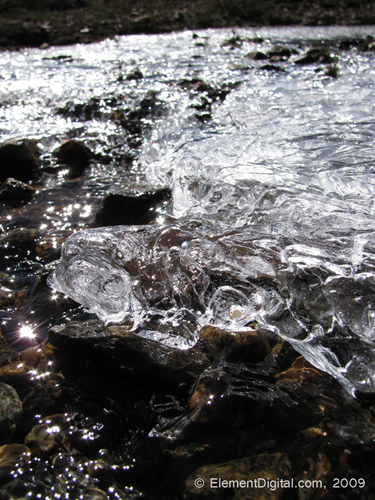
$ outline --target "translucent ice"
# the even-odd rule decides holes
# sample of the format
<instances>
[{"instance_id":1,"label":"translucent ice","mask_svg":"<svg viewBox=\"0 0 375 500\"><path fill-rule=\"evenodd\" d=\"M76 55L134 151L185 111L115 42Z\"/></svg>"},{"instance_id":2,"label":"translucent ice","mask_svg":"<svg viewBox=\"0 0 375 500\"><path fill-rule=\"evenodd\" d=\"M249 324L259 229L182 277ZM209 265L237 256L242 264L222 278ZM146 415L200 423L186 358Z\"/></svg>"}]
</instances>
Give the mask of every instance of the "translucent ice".
<instances>
[{"instance_id":1,"label":"translucent ice","mask_svg":"<svg viewBox=\"0 0 375 500\"><path fill-rule=\"evenodd\" d=\"M375 390L375 362L373 338L373 292L371 283L363 284L361 275L369 271L368 264L363 261L360 274L353 265L351 239L330 245L308 240L299 241L265 235L260 227L245 228L223 232L209 225L197 227L197 219L192 229L192 222L181 222L174 225L100 228L75 233L65 242L60 263L50 279L50 283L55 289L68 295L96 314L106 323L131 322L135 333L178 348L187 348L196 342L202 325L212 324L236 331L255 321L263 331L273 332L289 342L312 364L332 375L351 391L358 389L365 392Z\"/></svg>"}]
</instances>

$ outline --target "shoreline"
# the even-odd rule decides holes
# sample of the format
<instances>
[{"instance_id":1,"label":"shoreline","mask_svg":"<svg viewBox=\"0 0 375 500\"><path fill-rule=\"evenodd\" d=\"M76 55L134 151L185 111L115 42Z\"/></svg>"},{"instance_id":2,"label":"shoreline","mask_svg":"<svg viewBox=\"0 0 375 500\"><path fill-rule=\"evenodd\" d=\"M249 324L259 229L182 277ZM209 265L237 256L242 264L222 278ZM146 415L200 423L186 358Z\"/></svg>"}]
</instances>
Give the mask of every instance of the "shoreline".
<instances>
[{"instance_id":1,"label":"shoreline","mask_svg":"<svg viewBox=\"0 0 375 500\"><path fill-rule=\"evenodd\" d=\"M261 2L234 0L230 3L226 0L194 1L181 0L172 5L166 0L144 0L131 5L125 0L108 0L105 5L99 0L85 0L86 5L82 7L82 0L71 0L67 7L78 4L77 8L71 8L50 10L37 3L30 9L17 8L17 2L13 2L11 7L6 7L6 0L0 0L0 50L15 50L28 47L45 47L97 42L118 35L167 33L174 31L194 30L212 28L232 28L278 26L358 26L375 25L375 2L363 2L359 5L355 2L332 1L320 0L316 2L305 1L299 2L268 0Z\"/></svg>"}]
</instances>

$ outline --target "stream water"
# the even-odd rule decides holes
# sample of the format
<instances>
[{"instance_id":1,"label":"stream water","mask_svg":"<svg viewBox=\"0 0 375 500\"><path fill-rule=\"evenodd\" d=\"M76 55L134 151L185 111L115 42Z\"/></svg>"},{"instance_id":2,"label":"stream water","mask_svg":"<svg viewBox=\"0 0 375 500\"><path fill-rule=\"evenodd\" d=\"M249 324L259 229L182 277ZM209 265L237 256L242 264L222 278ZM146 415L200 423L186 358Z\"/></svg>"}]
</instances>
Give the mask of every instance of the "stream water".
<instances>
[{"instance_id":1,"label":"stream water","mask_svg":"<svg viewBox=\"0 0 375 500\"><path fill-rule=\"evenodd\" d=\"M203 329L210 326L236 333L258 330L290 345L312 365L339 381L350 401L360 396L371 402L375 392L375 197L375 118L375 63L373 49L362 52L354 42L375 35L374 27L330 27L241 30L212 30L161 35L122 37L96 44L1 53L0 77L0 140L36 139L41 152L42 170L37 184L39 191L28 204L16 209L3 205L0 214L3 234L20 227L38 230L39 244L59 248L69 235L60 260L48 265L42 258L24 260L17 267L4 266L1 283L4 288L24 289L26 276L31 292L43 273L50 274L49 285L75 300L107 324L126 323L137 336L180 351L195 347ZM151 226L90 228L103 196L126 186L170 187L172 199ZM70 178L66 169L58 169L53 151L67 139L80 139L94 152L94 161L78 176ZM11 339L25 322L38 330L30 315L34 305L31 298L24 305L4 308L4 336ZM68 314L50 314L36 336L27 338L31 346L43 340L49 327L78 317L87 317L76 304ZM148 98L151 110L142 117L142 137L135 140L123 121ZM313 46L323 47L327 58L308 64L298 63ZM346 423L340 427L340 436L358 433ZM275 52L268 65L254 54ZM361 436L357 443L372 442L372 438Z\"/></svg>"}]
</instances>

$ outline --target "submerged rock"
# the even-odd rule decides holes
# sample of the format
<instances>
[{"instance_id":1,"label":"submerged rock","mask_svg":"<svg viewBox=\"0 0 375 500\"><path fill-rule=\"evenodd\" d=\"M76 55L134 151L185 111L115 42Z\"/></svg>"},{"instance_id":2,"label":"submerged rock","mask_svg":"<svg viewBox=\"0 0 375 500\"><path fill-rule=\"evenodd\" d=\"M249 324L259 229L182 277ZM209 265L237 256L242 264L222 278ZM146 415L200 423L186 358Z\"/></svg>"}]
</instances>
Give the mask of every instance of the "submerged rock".
<instances>
[{"instance_id":1,"label":"submerged rock","mask_svg":"<svg viewBox=\"0 0 375 500\"><path fill-rule=\"evenodd\" d=\"M88 166L93 155L90 150L83 142L75 140L69 140L60 146L54 153L59 161L63 164L67 165L71 168L78 169L82 169L82 170Z\"/></svg>"},{"instance_id":2,"label":"submerged rock","mask_svg":"<svg viewBox=\"0 0 375 500\"><path fill-rule=\"evenodd\" d=\"M177 349L161 344L155 340L140 337L130 331L126 326L116 325L107 328L98 320L82 322L71 322L64 325L55 326L50 329L48 335L50 344L57 349L56 353L58 357L68 354L71 359L90 359L114 373L119 371L131 377L164 379L177 384L183 381L192 382L209 364L209 360L198 345L186 350Z\"/></svg>"},{"instance_id":3,"label":"submerged rock","mask_svg":"<svg viewBox=\"0 0 375 500\"><path fill-rule=\"evenodd\" d=\"M13 178L8 178L3 184L0 189L0 202L16 207L21 205L30 201L36 192L35 188L31 186Z\"/></svg>"},{"instance_id":4,"label":"submerged rock","mask_svg":"<svg viewBox=\"0 0 375 500\"><path fill-rule=\"evenodd\" d=\"M234 500L245 500L250 498L256 500L277 500L282 498L285 490L281 485L280 480L287 484L291 477L291 463L286 453L264 454L238 459L223 463L204 466L196 470L185 482L184 500L205 499L223 499L230 498ZM273 481L270 487L266 487L267 481Z\"/></svg>"},{"instance_id":5,"label":"submerged rock","mask_svg":"<svg viewBox=\"0 0 375 500\"><path fill-rule=\"evenodd\" d=\"M20 181L28 181L34 179L39 166L39 153L34 141L29 141L25 140L18 144L8 143L0 146L0 183L11 177Z\"/></svg>"},{"instance_id":6,"label":"submerged rock","mask_svg":"<svg viewBox=\"0 0 375 500\"><path fill-rule=\"evenodd\" d=\"M22 403L17 393L14 388L0 381L0 445L11 441L12 437L17 426L21 420L23 415L23 410Z\"/></svg>"},{"instance_id":7,"label":"submerged rock","mask_svg":"<svg viewBox=\"0 0 375 500\"><path fill-rule=\"evenodd\" d=\"M243 422L255 422L259 420L263 414L265 409L265 402L260 400L256 397L254 392L254 398L250 397L243 397L232 388L236 380L225 371L218 368L209 368L200 376L192 392L189 402L190 414L190 418L194 423L198 424L219 423L234 427L245 424Z\"/></svg>"},{"instance_id":8,"label":"submerged rock","mask_svg":"<svg viewBox=\"0 0 375 500\"><path fill-rule=\"evenodd\" d=\"M229 361L255 363L262 361L270 353L270 347L266 335L262 332L250 328L237 331L232 331L226 330L209 325L203 327L199 334L199 338L205 341L207 350L213 357Z\"/></svg>"},{"instance_id":9,"label":"submerged rock","mask_svg":"<svg viewBox=\"0 0 375 500\"><path fill-rule=\"evenodd\" d=\"M4 235L0 237L0 255L6 254L7 255L28 256L28 257L32 256L34 252L36 247L37 241L40 235L39 231L35 229L23 228L17 228Z\"/></svg>"},{"instance_id":10,"label":"submerged rock","mask_svg":"<svg viewBox=\"0 0 375 500\"><path fill-rule=\"evenodd\" d=\"M100 226L131 225L139 225L146 224L158 217L170 202L171 196L171 192L169 188L162 188L154 190L140 189L136 191L130 191L127 193L110 193L104 199L101 207L96 215L95 225Z\"/></svg>"},{"instance_id":11,"label":"submerged rock","mask_svg":"<svg viewBox=\"0 0 375 500\"><path fill-rule=\"evenodd\" d=\"M304 56L299 59L295 61L295 64L304 65L315 63L331 64L335 61L335 57L331 55L329 47L316 47L309 50Z\"/></svg>"}]
</instances>

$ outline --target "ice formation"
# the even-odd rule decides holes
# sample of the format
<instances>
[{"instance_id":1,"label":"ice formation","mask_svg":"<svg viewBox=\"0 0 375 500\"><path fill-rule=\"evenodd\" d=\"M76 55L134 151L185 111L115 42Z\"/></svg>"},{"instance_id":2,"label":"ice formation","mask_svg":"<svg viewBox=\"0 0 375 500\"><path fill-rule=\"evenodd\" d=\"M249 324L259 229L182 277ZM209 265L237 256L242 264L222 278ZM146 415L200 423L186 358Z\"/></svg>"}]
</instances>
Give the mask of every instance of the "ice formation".
<instances>
[{"instance_id":1,"label":"ice formation","mask_svg":"<svg viewBox=\"0 0 375 500\"><path fill-rule=\"evenodd\" d=\"M293 57L283 64L284 73L265 72L253 61L245 71L236 68L243 64L245 55L254 48L247 32L243 31L243 45L234 51L224 47L228 32L206 32L205 44L197 47L189 33L175 35L171 38L155 37L147 46L142 72L153 76L143 80L139 92L156 88L165 112L152 123L152 131L143 144L139 160L141 172L151 185L167 185L172 189L174 225L101 228L74 234L65 243L61 261L51 280L52 287L67 294L94 312L105 322L131 322L136 333L179 348L187 348L196 342L200 328L207 324L216 324L235 330L255 321L264 330L285 339L314 365L331 374L350 391L375 392L375 296L374 291L375 241L374 204L375 190L373 152L375 145L373 110L375 63L367 53L345 53L340 56L340 79L328 78L314 66L302 67L293 63ZM197 77L213 88L229 85L231 90L224 101L213 103L208 121L204 124L196 117L200 94L190 95L177 84L179 80L194 81ZM267 31L261 50L269 50L279 39L299 50L303 37L321 37L315 29ZM138 54L139 49L134 38L121 53ZM339 37L344 28L333 28L324 32L324 37Z\"/></svg>"},{"instance_id":2,"label":"ice formation","mask_svg":"<svg viewBox=\"0 0 375 500\"><path fill-rule=\"evenodd\" d=\"M200 328L208 323L237 331L251 322L256 322L262 329L285 339L314 365L334 376L350 390L372 391L375 387L375 359L373 349L374 313L369 285L363 282L363 273L355 275L347 260L352 250L345 245L330 247L306 240L298 243L292 240L262 236L260 228L243 228L222 233L213 227L193 227L189 222L166 226L153 226L98 228L73 234L64 245L61 261L51 278L50 283L55 289L68 295L96 314L106 323L131 322L136 333L178 348L188 348L197 341Z\"/></svg>"}]
</instances>

